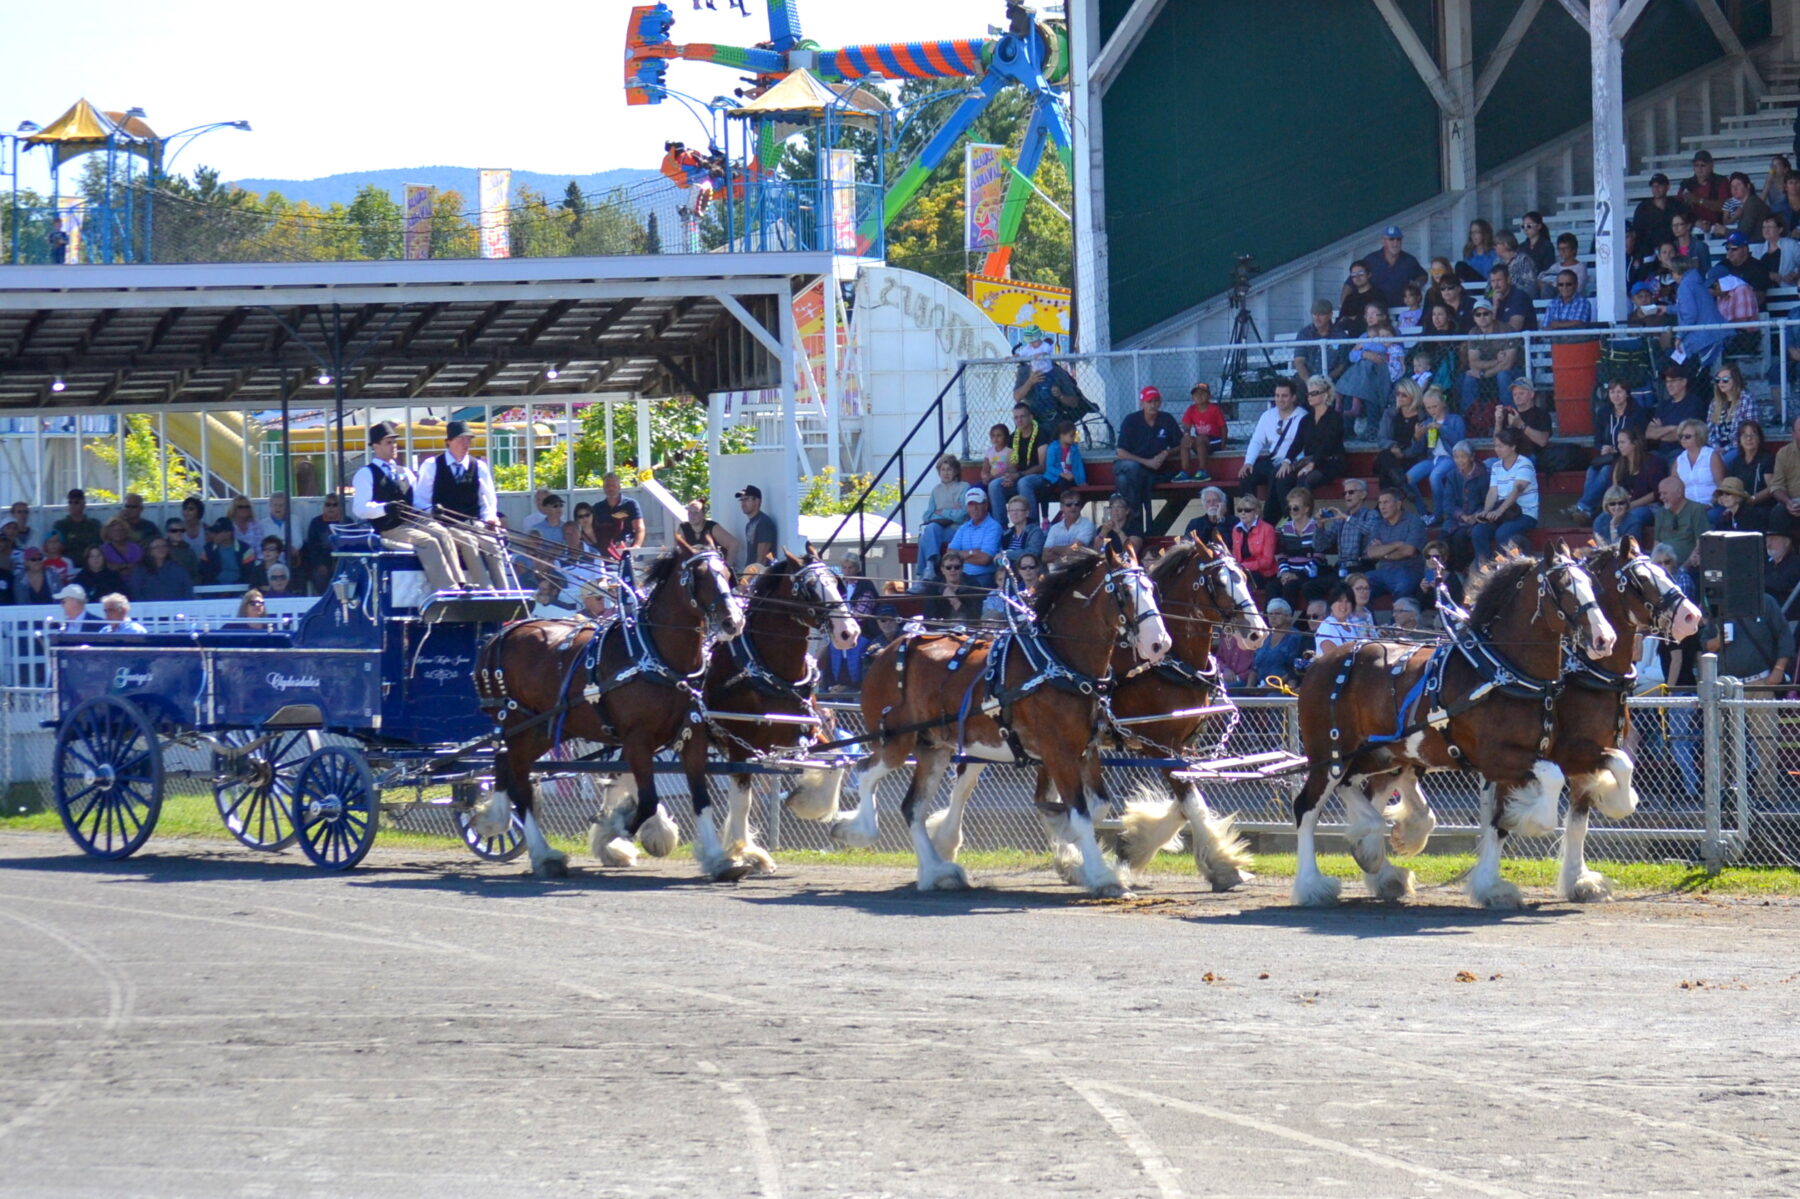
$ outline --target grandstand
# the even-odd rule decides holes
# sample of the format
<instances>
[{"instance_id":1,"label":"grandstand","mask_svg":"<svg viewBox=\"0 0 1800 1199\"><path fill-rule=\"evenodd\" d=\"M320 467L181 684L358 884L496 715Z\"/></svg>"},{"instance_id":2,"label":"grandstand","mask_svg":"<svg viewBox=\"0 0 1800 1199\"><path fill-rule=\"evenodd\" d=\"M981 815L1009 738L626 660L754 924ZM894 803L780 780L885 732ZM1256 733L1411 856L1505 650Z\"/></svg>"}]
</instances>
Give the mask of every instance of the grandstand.
<instances>
[{"instance_id":1,"label":"grandstand","mask_svg":"<svg viewBox=\"0 0 1800 1199\"><path fill-rule=\"evenodd\" d=\"M1427 265L1436 256L1459 262L1472 218L1517 231L1526 211L1543 212L1550 236L1573 232L1593 284L1596 188L1589 10L1580 2L1468 4L1468 0L1383 0L1300 11L1226 0L1200 9L1145 0L1089 0L1069 6L1080 66L1076 113L1091 142L1078 164L1094 202L1077 228L1080 333L1084 349L1121 352L1073 361L1071 369L1114 422L1130 411L1139 385L1156 383L1177 414L1192 382L1211 381L1231 421L1231 446L1241 447L1268 392L1231 376L1242 367L1285 366L1316 299L1338 303L1352 261L1379 250L1384 227L1399 225L1406 250ZM1760 193L1775 153L1793 155L1800 98L1800 3L1732 4L1610 1L1616 29L1625 28L1617 112L1624 172L1612 207L1629 215L1659 171L1683 180L1698 149L1711 152L1720 178L1742 170ZM1791 403L1785 320L1800 297L1789 284L1768 290L1756 334L1732 340L1771 431L1784 430ZM1535 538L1588 532L1562 515L1580 491L1580 470L1541 479L1544 517ZM1234 352L1230 270L1238 253L1255 254L1259 268L1243 304L1260 343ZM1197 484L1162 484L1155 532L1180 528ZM963 381L971 427L980 428L998 385L976 377ZM1529 372L1546 385L1553 380L1551 337L1528 337ZM1087 492L1101 496L1112 486L1107 462L1090 462ZM1351 443L1351 472L1372 477L1373 445ZM1231 120L1164 121L1174 96L1182 113L1231 112ZM1235 480L1240 457L1230 451L1211 465L1215 482ZM1324 73L1293 69L1322 55L1338 69ZM1559 418L1559 439L1588 444ZM1717 236L1707 239L1714 262L1725 248Z\"/></svg>"}]
</instances>

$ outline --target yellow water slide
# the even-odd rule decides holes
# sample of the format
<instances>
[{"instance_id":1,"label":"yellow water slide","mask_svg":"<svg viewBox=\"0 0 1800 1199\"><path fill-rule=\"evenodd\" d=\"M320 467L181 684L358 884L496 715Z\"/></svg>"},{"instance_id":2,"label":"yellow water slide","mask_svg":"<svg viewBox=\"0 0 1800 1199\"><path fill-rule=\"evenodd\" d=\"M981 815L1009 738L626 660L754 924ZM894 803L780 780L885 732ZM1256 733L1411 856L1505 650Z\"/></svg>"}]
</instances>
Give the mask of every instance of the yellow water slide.
<instances>
[{"instance_id":1,"label":"yellow water slide","mask_svg":"<svg viewBox=\"0 0 1800 1199\"><path fill-rule=\"evenodd\" d=\"M233 409L213 412L170 412L165 415L165 426L170 447L184 455L198 465L202 463L213 478L235 494L263 494L260 488L249 488L252 478L246 478L245 464L247 459L252 476L259 471L258 451L253 441L246 456L245 447L248 429L244 414Z\"/></svg>"}]
</instances>

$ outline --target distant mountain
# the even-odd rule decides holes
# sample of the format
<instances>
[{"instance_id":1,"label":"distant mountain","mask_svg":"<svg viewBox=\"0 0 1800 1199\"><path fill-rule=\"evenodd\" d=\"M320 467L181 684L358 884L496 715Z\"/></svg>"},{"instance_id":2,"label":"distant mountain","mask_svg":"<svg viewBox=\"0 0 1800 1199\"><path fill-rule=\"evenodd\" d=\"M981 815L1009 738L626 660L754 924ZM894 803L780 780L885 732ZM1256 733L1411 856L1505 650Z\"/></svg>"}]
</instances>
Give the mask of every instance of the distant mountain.
<instances>
[{"instance_id":1,"label":"distant mountain","mask_svg":"<svg viewBox=\"0 0 1800 1199\"><path fill-rule=\"evenodd\" d=\"M478 169L446 166L423 167L344 173L311 180L245 179L232 181L232 185L260 194L279 192L290 201L305 201L324 208L334 202L348 204L363 186L372 183L386 189L395 202L402 202L405 184L421 184L441 190L456 190L473 205L477 197ZM615 188L657 176L656 170L617 169L596 174L566 175L514 170L512 176L513 191L524 185L554 200L562 196L572 178L586 195L599 196Z\"/></svg>"}]
</instances>

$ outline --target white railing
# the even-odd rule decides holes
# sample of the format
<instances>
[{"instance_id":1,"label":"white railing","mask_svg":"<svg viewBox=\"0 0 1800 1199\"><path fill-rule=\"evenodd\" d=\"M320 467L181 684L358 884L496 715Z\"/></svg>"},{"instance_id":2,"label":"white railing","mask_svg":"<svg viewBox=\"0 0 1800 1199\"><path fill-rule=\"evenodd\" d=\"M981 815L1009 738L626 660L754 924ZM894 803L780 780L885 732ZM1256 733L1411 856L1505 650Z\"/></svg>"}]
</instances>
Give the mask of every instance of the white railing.
<instances>
[{"instance_id":1,"label":"white railing","mask_svg":"<svg viewBox=\"0 0 1800 1199\"><path fill-rule=\"evenodd\" d=\"M44 633L60 626L64 617L60 605L31 605L0 609L0 688L43 689L49 681ZM238 598L142 602L133 604L130 617L151 632L199 631L218 627L238 616ZM283 626L311 608L318 601L316 597L276 596L267 599L267 612L276 628Z\"/></svg>"}]
</instances>

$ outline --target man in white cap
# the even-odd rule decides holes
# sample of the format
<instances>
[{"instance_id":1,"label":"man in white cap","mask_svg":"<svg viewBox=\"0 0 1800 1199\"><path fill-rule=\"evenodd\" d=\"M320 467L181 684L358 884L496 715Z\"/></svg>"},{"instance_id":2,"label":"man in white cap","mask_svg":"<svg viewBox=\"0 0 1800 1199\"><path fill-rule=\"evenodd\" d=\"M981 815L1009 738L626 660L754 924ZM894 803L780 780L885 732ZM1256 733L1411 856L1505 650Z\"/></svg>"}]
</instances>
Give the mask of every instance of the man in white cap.
<instances>
[{"instance_id":1,"label":"man in white cap","mask_svg":"<svg viewBox=\"0 0 1800 1199\"><path fill-rule=\"evenodd\" d=\"M66 584L58 593L56 597L62 609L62 620L69 631L85 632L97 630L101 623L92 619L87 615L87 593L81 585L74 583Z\"/></svg>"},{"instance_id":2,"label":"man in white cap","mask_svg":"<svg viewBox=\"0 0 1800 1199\"><path fill-rule=\"evenodd\" d=\"M411 525L402 521L399 510L413 505L416 481L412 472L397 460L398 436L391 423L380 422L369 428L370 460L353 475L352 511L355 516L369 522L389 548L416 551L428 583L436 591L454 591L466 588L456 545L442 526L432 522Z\"/></svg>"},{"instance_id":3,"label":"man in white cap","mask_svg":"<svg viewBox=\"0 0 1800 1199\"><path fill-rule=\"evenodd\" d=\"M435 516L448 512L498 528L497 495L490 464L470 454L473 437L465 421L451 419L445 427L445 452L428 458L421 466L414 492L414 506ZM477 586L506 586L507 575L496 538L479 537L460 527L445 526L459 548L464 577Z\"/></svg>"},{"instance_id":4,"label":"man in white cap","mask_svg":"<svg viewBox=\"0 0 1800 1199\"><path fill-rule=\"evenodd\" d=\"M1001 549L1003 530L999 521L990 518L987 491L981 487L969 487L965 497L965 505L969 519L957 528L945 551L957 551L965 562L964 583L990 589L994 584L996 564L995 560Z\"/></svg>"}]
</instances>

